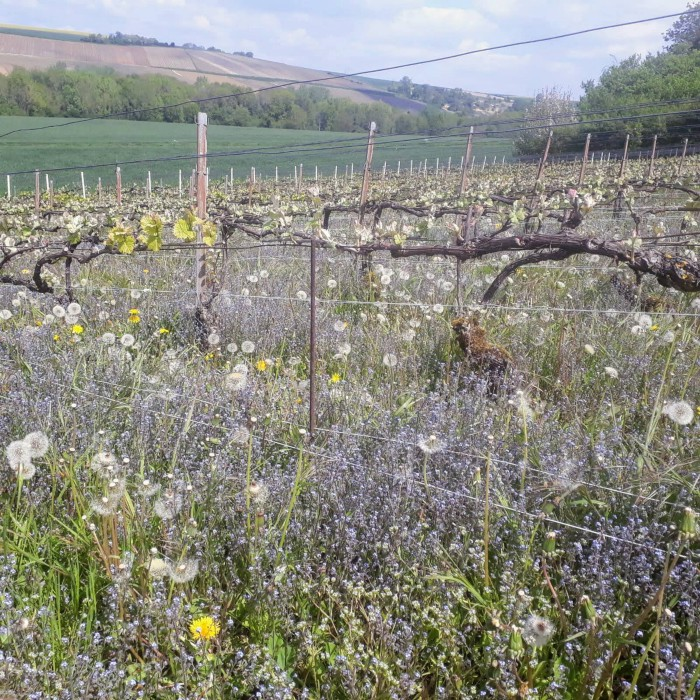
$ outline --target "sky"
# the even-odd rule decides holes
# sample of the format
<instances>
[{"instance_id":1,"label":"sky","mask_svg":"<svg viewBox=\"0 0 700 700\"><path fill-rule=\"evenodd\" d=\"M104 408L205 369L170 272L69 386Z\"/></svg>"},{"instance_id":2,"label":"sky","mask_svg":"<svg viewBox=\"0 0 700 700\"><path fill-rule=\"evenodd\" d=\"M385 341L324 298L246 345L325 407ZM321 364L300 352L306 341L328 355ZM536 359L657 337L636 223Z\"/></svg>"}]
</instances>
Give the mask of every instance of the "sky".
<instances>
[{"instance_id":1,"label":"sky","mask_svg":"<svg viewBox=\"0 0 700 700\"><path fill-rule=\"evenodd\" d=\"M225 51L252 51L256 57L311 68L347 73L408 63L508 43L684 11L687 2L674 0L595 0L556 2L549 0L310 0L228 0L0 0L0 22L107 34L117 31L155 37L162 41L214 46ZM608 30L562 40L469 56L428 65L372 74L376 77L397 80L406 75L416 82L469 90L531 97L545 87L557 87L579 97L583 80L597 79L605 68L634 54L656 53L664 47L663 34L675 20L668 19L629 27Z\"/></svg>"}]
</instances>

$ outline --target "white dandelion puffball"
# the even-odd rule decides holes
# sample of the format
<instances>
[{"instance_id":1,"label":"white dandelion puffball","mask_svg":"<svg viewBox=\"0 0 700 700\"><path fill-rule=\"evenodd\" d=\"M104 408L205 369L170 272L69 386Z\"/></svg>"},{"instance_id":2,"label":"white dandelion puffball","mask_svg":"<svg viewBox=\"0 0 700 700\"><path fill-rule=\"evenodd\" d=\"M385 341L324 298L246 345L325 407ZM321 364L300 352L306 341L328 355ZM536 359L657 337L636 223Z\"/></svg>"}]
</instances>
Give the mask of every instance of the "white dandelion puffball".
<instances>
[{"instance_id":1,"label":"white dandelion puffball","mask_svg":"<svg viewBox=\"0 0 700 700\"><path fill-rule=\"evenodd\" d=\"M36 467L30 462L20 464L17 471L17 475L19 479L23 480L27 480L32 479L36 472Z\"/></svg>"},{"instance_id":2,"label":"white dandelion puffball","mask_svg":"<svg viewBox=\"0 0 700 700\"><path fill-rule=\"evenodd\" d=\"M338 346L338 353L346 356L350 354L351 350L351 345L348 343L343 343Z\"/></svg>"},{"instance_id":3,"label":"white dandelion puffball","mask_svg":"<svg viewBox=\"0 0 700 700\"><path fill-rule=\"evenodd\" d=\"M596 351L594 346L590 344L585 344L584 346L584 350L587 354L592 355L594 355Z\"/></svg>"},{"instance_id":4,"label":"white dandelion puffball","mask_svg":"<svg viewBox=\"0 0 700 700\"><path fill-rule=\"evenodd\" d=\"M250 437L250 433L248 429L244 426L240 426L232 431L230 438L233 443L239 444L243 444L247 443Z\"/></svg>"},{"instance_id":5,"label":"white dandelion puffball","mask_svg":"<svg viewBox=\"0 0 700 700\"><path fill-rule=\"evenodd\" d=\"M255 350L255 344L251 341L245 340L241 345L241 351L245 354L250 354L254 352Z\"/></svg>"},{"instance_id":6,"label":"white dandelion puffball","mask_svg":"<svg viewBox=\"0 0 700 700\"><path fill-rule=\"evenodd\" d=\"M440 314L444 312L444 307L443 305L439 303L434 305L432 309L434 313Z\"/></svg>"},{"instance_id":7,"label":"white dandelion puffball","mask_svg":"<svg viewBox=\"0 0 700 700\"><path fill-rule=\"evenodd\" d=\"M307 294L304 290L299 290L296 294L297 299L303 301L307 299Z\"/></svg>"},{"instance_id":8,"label":"white dandelion puffball","mask_svg":"<svg viewBox=\"0 0 700 700\"><path fill-rule=\"evenodd\" d=\"M422 440L418 443L418 448L425 454L430 455L435 454L441 451L445 448L445 443L434 435L430 435L429 437Z\"/></svg>"},{"instance_id":9,"label":"white dandelion puffball","mask_svg":"<svg viewBox=\"0 0 700 700\"><path fill-rule=\"evenodd\" d=\"M132 347L135 343L135 339L133 335L127 333L127 334L122 335L120 341L122 346L126 348Z\"/></svg>"},{"instance_id":10,"label":"white dandelion puffball","mask_svg":"<svg viewBox=\"0 0 700 700\"><path fill-rule=\"evenodd\" d=\"M666 404L661 411L665 415L672 421L683 426L689 425L694 420L694 412L692 407L687 401L677 401Z\"/></svg>"},{"instance_id":11,"label":"white dandelion puffball","mask_svg":"<svg viewBox=\"0 0 700 700\"><path fill-rule=\"evenodd\" d=\"M24 440L17 440L11 442L6 448L6 455L10 466L13 471L18 471L22 465L26 465L31 464L32 455L31 448Z\"/></svg>"},{"instance_id":12,"label":"white dandelion puffball","mask_svg":"<svg viewBox=\"0 0 700 700\"><path fill-rule=\"evenodd\" d=\"M638 314L634 316L638 325L644 330L649 330L653 324L652 318L647 314Z\"/></svg>"},{"instance_id":13,"label":"white dandelion puffball","mask_svg":"<svg viewBox=\"0 0 700 700\"><path fill-rule=\"evenodd\" d=\"M618 370L613 367L609 366L605 366L604 369L605 374L609 376L609 377L613 379L617 379L619 376Z\"/></svg>"},{"instance_id":14,"label":"white dandelion puffball","mask_svg":"<svg viewBox=\"0 0 700 700\"><path fill-rule=\"evenodd\" d=\"M114 345L116 341L116 337L114 333L109 332L105 332L101 337L101 342L109 346Z\"/></svg>"},{"instance_id":15,"label":"white dandelion puffball","mask_svg":"<svg viewBox=\"0 0 700 700\"><path fill-rule=\"evenodd\" d=\"M28 447L32 458L39 458L44 456L48 450L49 446L49 440L46 434L41 431L35 431L25 435L24 442Z\"/></svg>"},{"instance_id":16,"label":"white dandelion puffball","mask_svg":"<svg viewBox=\"0 0 700 700\"><path fill-rule=\"evenodd\" d=\"M44 317L42 323L42 324L47 326L52 324L55 320L55 318L53 314L47 313Z\"/></svg>"},{"instance_id":17,"label":"white dandelion puffball","mask_svg":"<svg viewBox=\"0 0 700 700\"><path fill-rule=\"evenodd\" d=\"M347 322L340 320L336 320L333 327L336 332L341 332L345 330L347 326Z\"/></svg>"},{"instance_id":18,"label":"white dandelion puffball","mask_svg":"<svg viewBox=\"0 0 700 700\"><path fill-rule=\"evenodd\" d=\"M193 579L197 574L199 570L199 561L195 559L188 559L190 558L181 560L178 564L172 566L169 574L172 581L176 583L185 583Z\"/></svg>"},{"instance_id":19,"label":"white dandelion puffball","mask_svg":"<svg viewBox=\"0 0 700 700\"><path fill-rule=\"evenodd\" d=\"M232 342L233 343L229 343L226 347L227 352L231 353L232 354L236 353L238 350L238 346L237 344Z\"/></svg>"},{"instance_id":20,"label":"white dandelion puffball","mask_svg":"<svg viewBox=\"0 0 700 700\"><path fill-rule=\"evenodd\" d=\"M327 283L327 287L330 289L334 289L337 288L337 281L334 279L328 279Z\"/></svg>"},{"instance_id":21,"label":"white dandelion puffball","mask_svg":"<svg viewBox=\"0 0 700 700\"><path fill-rule=\"evenodd\" d=\"M207 338L207 342L210 347L215 347L219 345L221 339L218 333L214 332L211 332Z\"/></svg>"},{"instance_id":22,"label":"white dandelion puffball","mask_svg":"<svg viewBox=\"0 0 700 700\"><path fill-rule=\"evenodd\" d=\"M395 354L388 353L383 356L383 364L390 368L394 368L398 364L398 360Z\"/></svg>"},{"instance_id":23,"label":"white dandelion puffball","mask_svg":"<svg viewBox=\"0 0 700 700\"><path fill-rule=\"evenodd\" d=\"M80 304L76 302L72 302L67 306L66 310L67 314L73 316L77 316L81 314L82 308Z\"/></svg>"},{"instance_id":24,"label":"white dandelion puffball","mask_svg":"<svg viewBox=\"0 0 700 700\"><path fill-rule=\"evenodd\" d=\"M66 311L62 306L58 305L57 305L53 307L52 311L53 315L57 318L62 318L66 316Z\"/></svg>"},{"instance_id":25,"label":"white dandelion puffball","mask_svg":"<svg viewBox=\"0 0 700 700\"><path fill-rule=\"evenodd\" d=\"M247 367L244 365L238 365L225 377L224 384L226 390L236 392L245 389L247 382Z\"/></svg>"},{"instance_id":26,"label":"white dandelion puffball","mask_svg":"<svg viewBox=\"0 0 700 700\"><path fill-rule=\"evenodd\" d=\"M171 567L164 559L155 557L151 561L148 568L149 576L156 579L164 578L170 575Z\"/></svg>"},{"instance_id":27,"label":"white dandelion puffball","mask_svg":"<svg viewBox=\"0 0 700 700\"><path fill-rule=\"evenodd\" d=\"M2 309L4 310L0 310L0 319L3 320L9 320L13 315L11 311L7 309Z\"/></svg>"},{"instance_id":28,"label":"white dandelion puffball","mask_svg":"<svg viewBox=\"0 0 700 700\"><path fill-rule=\"evenodd\" d=\"M532 615L525 620L522 636L528 643L535 647L542 647L548 643L554 633L554 628L551 622L545 618L536 615Z\"/></svg>"}]
</instances>

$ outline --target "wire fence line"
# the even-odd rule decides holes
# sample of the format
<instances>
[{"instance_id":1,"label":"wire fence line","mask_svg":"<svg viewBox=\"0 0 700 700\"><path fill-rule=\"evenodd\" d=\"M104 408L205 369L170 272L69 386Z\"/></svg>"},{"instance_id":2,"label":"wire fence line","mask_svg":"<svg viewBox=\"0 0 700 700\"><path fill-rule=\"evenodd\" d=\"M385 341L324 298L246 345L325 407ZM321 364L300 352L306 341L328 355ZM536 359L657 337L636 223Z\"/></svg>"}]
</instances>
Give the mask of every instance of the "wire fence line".
<instances>
[{"instance_id":1,"label":"wire fence line","mask_svg":"<svg viewBox=\"0 0 700 700\"><path fill-rule=\"evenodd\" d=\"M428 312L442 313L433 309L437 304L445 309L457 310L463 307L468 307L542 313L546 312L565 313L594 314L605 316L634 316L643 313L650 316L666 316L684 318L700 318L700 312L684 312L671 310L661 311L632 309L628 310L609 308L596 308L537 305L514 305L472 302L460 306L456 303L397 301L367 301L363 300L319 297L315 303L339 306L360 306L380 309L388 307L416 308ZM156 289L149 287L123 287L76 285L75 290L125 293L138 292L145 294L168 294L183 298L196 295L194 289ZM227 298L256 301L289 302L308 305L312 301L307 297L271 295L235 294L223 289L219 296L225 292Z\"/></svg>"},{"instance_id":2,"label":"wire fence line","mask_svg":"<svg viewBox=\"0 0 700 700\"><path fill-rule=\"evenodd\" d=\"M545 513L533 513L501 503L499 500L489 498L488 505L499 510L523 516L536 521L545 522L601 538L628 544L662 554L668 553L664 549L638 541L622 537L553 518ZM140 409L150 414L172 419L184 421L220 431L228 430L227 426L218 426L187 416L176 414L170 414L141 406ZM316 459L329 460L328 455L301 445L293 445L265 436L264 441L295 452L300 452ZM50 380L52 384L68 391L96 398L130 408L130 404L108 396L76 387L63 384L54 380ZM429 489L481 504L483 507L486 503L485 499L461 492L454 491L438 485L427 483ZM395 479L405 479L421 487L426 485L424 481L416 478L410 478L405 475L374 468L377 472ZM344 460L343 463L366 471L369 466ZM264 438L257 438L253 432L251 437L261 442ZM476 454L476 457L485 460L486 456ZM639 494L627 494L639 498Z\"/></svg>"}]
</instances>

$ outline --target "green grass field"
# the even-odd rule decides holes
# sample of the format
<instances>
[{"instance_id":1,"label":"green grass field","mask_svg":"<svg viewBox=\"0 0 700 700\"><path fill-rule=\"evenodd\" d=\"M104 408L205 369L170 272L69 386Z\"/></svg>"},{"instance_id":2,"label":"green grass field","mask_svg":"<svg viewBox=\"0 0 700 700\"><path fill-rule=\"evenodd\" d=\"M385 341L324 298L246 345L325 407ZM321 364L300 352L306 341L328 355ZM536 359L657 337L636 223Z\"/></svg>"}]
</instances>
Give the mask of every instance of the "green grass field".
<instances>
[{"instance_id":1,"label":"green grass field","mask_svg":"<svg viewBox=\"0 0 700 700\"><path fill-rule=\"evenodd\" d=\"M194 166L193 155L196 149L196 130L194 125L116 120L101 120L33 131L8 132L63 124L73 120L48 118L0 117L0 191L4 192L7 173L50 172L56 187L74 186L80 182L80 171L84 170L87 187L93 188L100 176L105 185L114 181L115 166L120 163L124 183L144 182L150 169L154 182L175 183L182 168L184 180ZM211 125L208 131L209 166L212 179L222 178L234 168L234 177L247 177L252 166L260 176L273 177L277 166L280 179L293 175L295 165L303 163L305 177L313 177L317 165L321 176L333 176L337 164L339 176L344 175L346 165L354 164L355 174L362 170L366 149L366 135L358 134L221 126ZM429 167L434 167L436 157L444 165L451 156L453 166L458 166L465 147L464 137L431 139L420 136L384 137L379 135L374 154L374 170L380 169L385 161L394 172L400 159L402 171L413 160L416 169L419 161L427 158ZM511 141L491 138L474 142L474 154L477 163L511 156ZM17 174L11 179L17 191L33 186L33 174ZM157 162L152 159L177 158L181 159ZM250 153L253 149L268 149L262 152Z\"/></svg>"},{"instance_id":2,"label":"green grass field","mask_svg":"<svg viewBox=\"0 0 700 700\"><path fill-rule=\"evenodd\" d=\"M79 41L84 37L90 36L85 32L81 32L66 30L56 30L26 26L16 25L0 24L0 33L10 34L40 38L68 41Z\"/></svg>"}]
</instances>

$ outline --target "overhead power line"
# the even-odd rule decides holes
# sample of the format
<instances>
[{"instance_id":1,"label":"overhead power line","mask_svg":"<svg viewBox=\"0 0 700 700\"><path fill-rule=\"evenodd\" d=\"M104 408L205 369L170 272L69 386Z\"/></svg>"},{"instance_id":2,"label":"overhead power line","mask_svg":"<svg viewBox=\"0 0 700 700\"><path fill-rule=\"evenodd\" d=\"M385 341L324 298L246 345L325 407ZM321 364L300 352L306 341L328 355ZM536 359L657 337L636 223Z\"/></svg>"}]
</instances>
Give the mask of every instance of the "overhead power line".
<instances>
[{"instance_id":1,"label":"overhead power line","mask_svg":"<svg viewBox=\"0 0 700 700\"><path fill-rule=\"evenodd\" d=\"M95 117L79 119L61 124L16 129L0 134L0 139L16 133L58 128L98 120L142 114L163 109L172 109L192 104L201 104L222 99L244 96L292 86L314 84L340 79L364 76L394 70L436 63L488 52L564 39L602 31L669 19L685 15L700 13L700 9L687 9L683 11L647 18L605 25L544 37L513 42L427 59L389 66L348 73L338 74L311 79L290 81L251 90L210 97L186 100L178 103L134 110L128 110Z\"/></svg>"}]
</instances>

